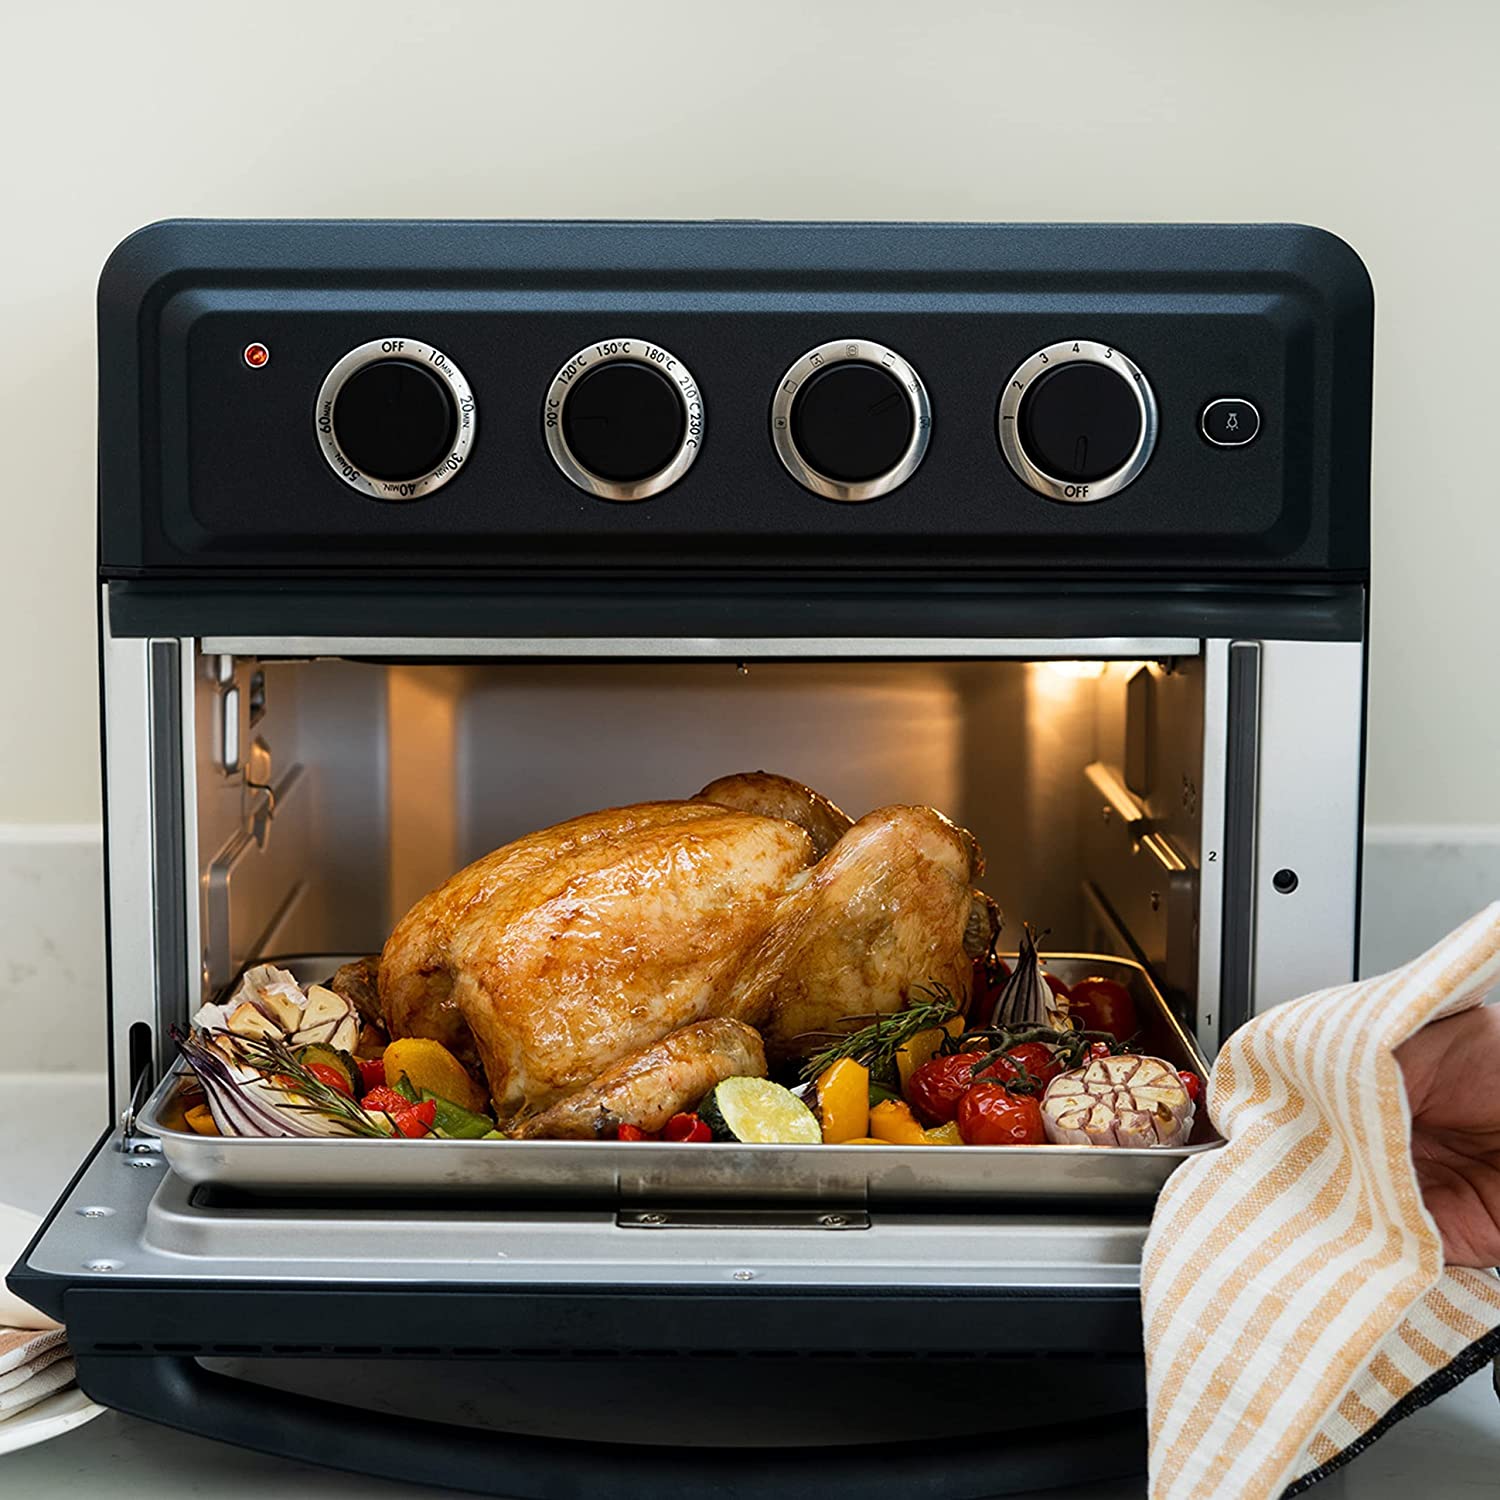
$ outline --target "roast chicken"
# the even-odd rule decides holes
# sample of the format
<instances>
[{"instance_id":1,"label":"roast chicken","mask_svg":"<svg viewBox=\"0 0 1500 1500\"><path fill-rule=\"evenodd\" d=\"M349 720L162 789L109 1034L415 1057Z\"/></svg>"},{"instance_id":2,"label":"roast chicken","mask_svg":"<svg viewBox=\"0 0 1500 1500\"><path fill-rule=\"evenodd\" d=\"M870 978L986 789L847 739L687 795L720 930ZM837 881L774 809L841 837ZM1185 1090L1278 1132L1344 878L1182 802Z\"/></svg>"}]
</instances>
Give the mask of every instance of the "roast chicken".
<instances>
[{"instance_id":1,"label":"roast chicken","mask_svg":"<svg viewBox=\"0 0 1500 1500\"><path fill-rule=\"evenodd\" d=\"M784 777L755 773L721 778L692 799L648 803L592 813L523 837L479 859L418 902L393 930L379 960L376 1000L391 1037L432 1037L484 1072L498 1119L522 1136L593 1136L626 1121L653 1131L727 1077L753 1073L808 1050L808 1038L851 1016L896 1011L921 985L944 985L962 999L968 991L972 957L984 952L999 924L994 904L974 889L983 858L972 836L929 807L890 805L853 822L827 799Z\"/></svg>"}]
</instances>

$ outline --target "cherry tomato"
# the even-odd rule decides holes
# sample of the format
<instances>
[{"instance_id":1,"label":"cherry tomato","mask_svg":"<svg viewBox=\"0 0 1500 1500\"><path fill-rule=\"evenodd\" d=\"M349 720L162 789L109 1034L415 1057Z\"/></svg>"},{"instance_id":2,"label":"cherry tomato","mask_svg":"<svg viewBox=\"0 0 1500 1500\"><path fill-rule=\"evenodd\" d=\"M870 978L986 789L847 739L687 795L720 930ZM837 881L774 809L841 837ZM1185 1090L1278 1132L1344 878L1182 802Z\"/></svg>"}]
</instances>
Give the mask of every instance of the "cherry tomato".
<instances>
[{"instance_id":1,"label":"cherry tomato","mask_svg":"<svg viewBox=\"0 0 1500 1500\"><path fill-rule=\"evenodd\" d=\"M1196 1103L1199 1099L1202 1091L1202 1081L1196 1073L1181 1069L1177 1075L1182 1082L1190 1100Z\"/></svg>"},{"instance_id":2,"label":"cherry tomato","mask_svg":"<svg viewBox=\"0 0 1500 1500\"><path fill-rule=\"evenodd\" d=\"M1078 1021L1083 1029L1109 1032L1119 1041L1129 1041L1136 1033L1138 1025L1135 1003L1124 986L1115 981L1100 976L1081 979L1071 987L1070 1012Z\"/></svg>"},{"instance_id":3,"label":"cherry tomato","mask_svg":"<svg viewBox=\"0 0 1500 1500\"><path fill-rule=\"evenodd\" d=\"M958 1107L957 1122L962 1140L969 1145L1012 1145L1045 1144L1046 1137L1040 1105L1036 1098L1026 1095L1015 1095L999 1083L979 1083L967 1092Z\"/></svg>"},{"instance_id":4,"label":"cherry tomato","mask_svg":"<svg viewBox=\"0 0 1500 1500\"><path fill-rule=\"evenodd\" d=\"M974 959L971 986L971 997L968 1013L979 1025L988 1024L1011 972L1009 966L997 955Z\"/></svg>"},{"instance_id":5,"label":"cherry tomato","mask_svg":"<svg viewBox=\"0 0 1500 1500\"><path fill-rule=\"evenodd\" d=\"M674 1142L695 1143L709 1142L713 1137L708 1125L695 1113L679 1112L672 1117L664 1128L662 1134L663 1139Z\"/></svg>"},{"instance_id":6,"label":"cherry tomato","mask_svg":"<svg viewBox=\"0 0 1500 1500\"><path fill-rule=\"evenodd\" d=\"M1091 1060L1107 1057L1111 1055L1111 1049L1109 1044L1101 1041L1096 1041L1089 1044L1088 1055Z\"/></svg>"},{"instance_id":7,"label":"cherry tomato","mask_svg":"<svg viewBox=\"0 0 1500 1500\"><path fill-rule=\"evenodd\" d=\"M340 1069L326 1063L310 1062L305 1065L306 1071L320 1082L349 1097L353 1097L347 1077Z\"/></svg>"},{"instance_id":8,"label":"cherry tomato","mask_svg":"<svg viewBox=\"0 0 1500 1500\"><path fill-rule=\"evenodd\" d=\"M1007 1082L1020 1076L1021 1070L1013 1064L1020 1063L1031 1077L1044 1084L1062 1072L1062 1066L1051 1048L1042 1042L1028 1042L1012 1048L981 1076Z\"/></svg>"},{"instance_id":9,"label":"cherry tomato","mask_svg":"<svg viewBox=\"0 0 1500 1500\"><path fill-rule=\"evenodd\" d=\"M1052 990L1055 996L1066 1000L1070 998L1070 991L1068 986L1053 974L1043 971L1042 977Z\"/></svg>"},{"instance_id":10,"label":"cherry tomato","mask_svg":"<svg viewBox=\"0 0 1500 1500\"><path fill-rule=\"evenodd\" d=\"M986 1052L962 1052L932 1058L913 1071L906 1090L906 1098L912 1109L928 1125L946 1124L954 1119L961 1099L976 1082L975 1067L984 1061Z\"/></svg>"}]
</instances>

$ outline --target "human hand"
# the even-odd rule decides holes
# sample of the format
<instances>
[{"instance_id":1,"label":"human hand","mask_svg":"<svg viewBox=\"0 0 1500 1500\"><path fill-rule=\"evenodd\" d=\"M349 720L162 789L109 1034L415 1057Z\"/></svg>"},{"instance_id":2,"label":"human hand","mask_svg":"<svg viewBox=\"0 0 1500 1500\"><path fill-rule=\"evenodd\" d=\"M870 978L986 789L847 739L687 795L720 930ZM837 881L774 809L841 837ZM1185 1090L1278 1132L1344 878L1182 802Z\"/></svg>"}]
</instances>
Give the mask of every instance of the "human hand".
<instances>
[{"instance_id":1,"label":"human hand","mask_svg":"<svg viewBox=\"0 0 1500 1500\"><path fill-rule=\"evenodd\" d=\"M1412 1147L1416 1171L1425 1205L1436 1220L1448 1265L1482 1268L1500 1267L1500 1006L1484 1006L1429 1025L1395 1049L1413 1116Z\"/></svg>"}]
</instances>

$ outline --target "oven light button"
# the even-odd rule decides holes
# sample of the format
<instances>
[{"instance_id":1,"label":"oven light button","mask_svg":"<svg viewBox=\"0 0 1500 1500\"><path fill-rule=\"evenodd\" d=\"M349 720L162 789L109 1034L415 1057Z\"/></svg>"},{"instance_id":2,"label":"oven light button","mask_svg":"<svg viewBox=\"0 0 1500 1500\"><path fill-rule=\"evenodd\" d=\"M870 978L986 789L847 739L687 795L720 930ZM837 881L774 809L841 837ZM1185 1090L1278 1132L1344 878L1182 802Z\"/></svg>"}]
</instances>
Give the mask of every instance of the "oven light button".
<instances>
[{"instance_id":1,"label":"oven light button","mask_svg":"<svg viewBox=\"0 0 1500 1500\"><path fill-rule=\"evenodd\" d=\"M782 464L802 486L827 499L846 502L868 501L891 492L913 474L925 455L932 421L927 393L915 370L892 350L866 339L833 340L805 353L784 375L772 403L772 441Z\"/></svg>"},{"instance_id":2,"label":"oven light button","mask_svg":"<svg viewBox=\"0 0 1500 1500\"><path fill-rule=\"evenodd\" d=\"M1063 340L1034 353L1013 371L1000 397L997 422L999 446L1011 468L1027 487L1048 498L1069 503L1090 503L1118 493L1142 473L1154 449L1157 433L1157 411L1153 391L1140 369L1118 349L1089 340Z\"/></svg>"},{"instance_id":3,"label":"oven light button","mask_svg":"<svg viewBox=\"0 0 1500 1500\"><path fill-rule=\"evenodd\" d=\"M346 483L377 499L401 501L425 497L451 480L466 461L476 429L475 404L464 376L442 351L414 339L390 338L371 341L349 352L330 370L319 393L315 411L315 433L328 463Z\"/></svg>"},{"instance_id":4,"label":"oven light button","mask_svg":"<svg viewBox=\"0 0 1500 1500\"><path fill-rule=\"evenodd\" d=\"M603 341L578 351L555 375L547 393L543 414L544 433L553 461L572 483L601 499L625 502L644 500L667 489L685 474L700 453L704 435L704 407L696 380L681 359L646 339L623 338Z\"/></svg>"},{"instance_id":5,"label":"oven light button","mask_svg":"<svg viewBox=\"0 0 1500 1500\"><path fill-rule=\"evenodd\" d=\"M1254 441L1259 434L1261 426L1261 415L1254 403L1245 398L1223 397L1210 401L1204 408L1200 418L1200 432L1208 442L1217 447L1243 447Z\"/></svg>"}]
</instances>

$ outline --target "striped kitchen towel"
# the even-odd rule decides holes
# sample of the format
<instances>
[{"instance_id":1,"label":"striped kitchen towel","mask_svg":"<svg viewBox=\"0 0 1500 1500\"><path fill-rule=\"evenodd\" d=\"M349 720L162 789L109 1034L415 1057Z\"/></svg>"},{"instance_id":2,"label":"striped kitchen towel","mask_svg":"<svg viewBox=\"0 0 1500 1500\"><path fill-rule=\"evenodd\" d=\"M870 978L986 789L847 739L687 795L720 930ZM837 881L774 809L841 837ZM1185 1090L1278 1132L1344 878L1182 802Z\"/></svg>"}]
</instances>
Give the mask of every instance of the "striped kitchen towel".
<instances>
[{"instance_id":1,"label":"striped kitchen towel","mask_svg":"<svg viewBox=\"0 0 1500 1500\"><path fill-rule=\"evenodd\" d=\"M1303 1491L1363 1449L1393 1423L1443 1393L1500 1351L1500 1279L1494 1271L1446 1267L1436 1223L1423 1204L1411 1146L1411 1112L1393 1049L1428 1024L1476 1007L1500 980L1500 909L1497 902L1412 963L1383 976L1315 993L1262 1014L1233 1035L1215 1063L1208 1091L1211 1115L1227 1145L1187 1161L1170 1179L1159 1200L1143 1260L1143 1293L1150 1413L1151 1500L1269 1500Z\"/></svg>"}]
</instances>

